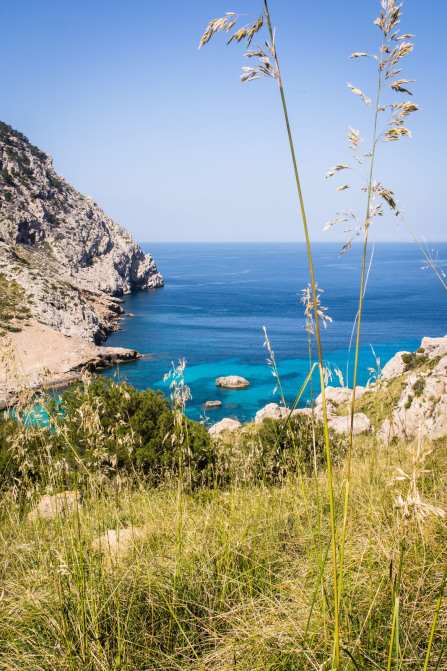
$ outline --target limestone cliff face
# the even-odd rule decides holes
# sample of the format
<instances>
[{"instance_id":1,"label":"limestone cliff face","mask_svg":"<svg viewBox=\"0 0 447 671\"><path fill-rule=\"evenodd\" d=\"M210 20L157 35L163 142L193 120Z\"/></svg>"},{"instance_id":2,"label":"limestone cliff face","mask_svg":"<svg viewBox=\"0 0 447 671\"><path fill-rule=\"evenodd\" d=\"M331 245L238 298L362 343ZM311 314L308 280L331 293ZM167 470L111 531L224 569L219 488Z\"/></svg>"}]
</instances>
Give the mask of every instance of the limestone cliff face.
<instances>
[{"instance_id":1,"label":"limestone cliff face","mask_svg":"<svg viewBox=\"0 0 447 671\"><path fill-rule=\"evenodd\" d=\"M112 330L122 309L117 298L133 289L154 289L164 284L151 256L144 253L126 230L110 219L91 197L82 195L61 176L55 174L51 157L32 145L21 133L0 122L0 272L8 281L15 280L25 289L29 308L36 319L64 334L98 342L103 341L108 331Z\"/></svg>"}]
</instances>

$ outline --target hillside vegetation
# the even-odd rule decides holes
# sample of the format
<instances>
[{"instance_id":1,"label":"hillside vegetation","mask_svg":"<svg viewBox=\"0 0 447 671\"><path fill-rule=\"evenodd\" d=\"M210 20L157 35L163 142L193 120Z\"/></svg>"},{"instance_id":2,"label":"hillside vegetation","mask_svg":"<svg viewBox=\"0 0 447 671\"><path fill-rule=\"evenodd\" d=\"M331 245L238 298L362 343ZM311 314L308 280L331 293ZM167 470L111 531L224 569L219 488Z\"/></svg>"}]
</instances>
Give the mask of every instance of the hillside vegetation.
<instances>
[{"instance_id":1,"label":"hillside vegetation","mask_svg":"<svg viewBox=\"0 0 447 671\"><path fill-rule=\"evenodd\" d=\"M187 420L181 412L181 395L168 402L159 392L138 392L125 384L89 379L63 396L61 405L42 397L42 421L36 423L26 407L16 409L16 418L0 422L2 486L1 531L0 670L75 669L186 669L190 670L325 669L330 658L334 624L327 474L320 425L315 424L315 440L310 418L298 416L287 430L283 421L264 420L212 441L203 426ZM387 669L392 638L398 647L399 668L422 670L436 612L437 617L427 669L446 669L447 608L444 596L439 602L445 567L447 489L446 438L431 444L394 440L390 444L380 443L374 434L357 437L352 466L353 477L340 614L343 669ZM345 438L330 434L335 468L333 475L338 516L342 507L346 446ZM69 491L75 506L48 518L33 511L41 495ZM377 393L375 407L383 413L382 392ZM399 599L398 624L394 615L396 593Z\"/></svg>"}]
</instances>

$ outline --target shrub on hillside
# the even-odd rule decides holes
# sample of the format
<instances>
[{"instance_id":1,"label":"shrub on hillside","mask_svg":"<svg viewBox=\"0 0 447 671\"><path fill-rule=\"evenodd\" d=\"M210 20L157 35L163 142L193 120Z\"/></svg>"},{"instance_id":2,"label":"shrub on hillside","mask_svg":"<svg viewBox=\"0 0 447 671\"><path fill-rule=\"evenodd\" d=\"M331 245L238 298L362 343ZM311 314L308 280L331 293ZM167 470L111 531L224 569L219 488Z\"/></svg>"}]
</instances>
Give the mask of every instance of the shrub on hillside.
<instances>
[{"instance_id":1,"label":"shrub on hillside","mask_svg":"<svg viewBox=\"0 0 447 671\"><path fill-rule=\"evenodd\" d=\"M63 393L60 404L51 399L44 403L44 412L39 419L37 408L18 413L16 417L0 417L0 488L13 487L20 490L44 484L53 487L69 489L79 485L89 473L92 477L122 475L144 475L150 484L159 485L176 479L181 465L183 479L189 488L212 482L214 458L208 433L203 425L194 422L172 408L168 399L159 391L146 390L140 391L124 383L117 384L113 381L100 377L76 385Z\"/></svg>"},{"instance_id":2,"label":"shrub on hillside","mask_svg":"<svg viewBox=\"0 0 447 671\"><path fill-rule=\"evenodd\" d=\"M140 391L124 382L117 385L113 380L98 377L85 384L79 384L63 394L59 412L64 413L65 438L86 464L127 471L140 470L155 484L160 484L166 476L177 476L180 454L182 467L187 470L188 482L194 485L211 478L213 455L209 436L204 426L177 414L161 391L148 390Z\"/></svg>"},{"instance_id":3,"label":"shrub on hillside","mask_svg":"<svg viewBox=\"0 0 447 671\"><path fill-rule=\"evenodd\" d=\"M289 473L296 473L299 469L304 472L311 472L316 464L317 468L324 467L327 462L324 435L324 426L322 422L315 422L313 431L311 418L306 415L299 414L291 417L288 422L269 419L263 421L258 435L260 442L263 447L263 455L264 467L271 478L282 478ZM341 465L347 449L347 442L345 437L330 431L331 459L332 464L336 466Z\"/></svg>"},{"instance_id":4,"label":"shrub on hillside","mask_svg":"<svg viewBox=\"0 0 447 671\"><path fill-rule=\"evenodd\" d=\"M11 477L18 477L19 473L16 465L11 458L11 441L17 430L17 424L13 419L5 414L1 414L0 417L0 489L3 489L6 483L10 484L11 480Z\"/></svg>"},{"instance_id":5,"label":"shrub on hillside","mask_svg":"<svg viewBox=\"0 0 447 671\"><path fill-rule=\"evenodd\" d=\"M316 465L317 469L326 468L326 454L324 436L324 427L322 422L316 422L314 433L311 419L304 415L294 415L289 421L266 419L259 425L249 425L244 429L234 433L224 439L224 443L218 451L218 462L216 468L216 479L221 485L236 482L248 483L262 480L269 483L281 483L286 477L301 473L310 474ZM331 461L334 466L341 466L347 449L347 438L330 431Z\"/></svg>"}]
</instances>

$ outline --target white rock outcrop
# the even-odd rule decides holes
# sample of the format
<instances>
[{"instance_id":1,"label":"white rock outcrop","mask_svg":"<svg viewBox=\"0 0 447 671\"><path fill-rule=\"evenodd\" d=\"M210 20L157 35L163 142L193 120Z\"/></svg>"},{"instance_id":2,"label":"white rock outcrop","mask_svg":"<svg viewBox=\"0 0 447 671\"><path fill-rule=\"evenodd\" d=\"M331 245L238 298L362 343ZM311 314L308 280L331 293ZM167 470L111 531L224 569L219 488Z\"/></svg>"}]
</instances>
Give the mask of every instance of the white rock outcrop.
<instances>
[{"instance_id":1,"label":"white rock outcrop","mask_svg":"<svg viewBox=\"0 0 447 671\"><path fill-rule=\"evenodd\" d=\"M325 388L325 392L326 402L331 401L337 405L344 404L351 400L352 394L352 389L345 387L337 387L329 386ZM368 392L368 387L356 386L356 399L360 399L367 390ZM315 405L318 406L322 404L322 392L317 397L315 401Z\"/></svg>"},{"instance_id":2,"label":"white rock outcrop","mask_svg":"<svg viewBox=\"0 0 447 671\"><path fill-rule=\"evenodd\" d=\"M424 337L421 343L421 347L431 360L432 359L447 354L447 336L435 338L429 337Z\"/></svg>"},{"instance_id":3,"label":"white rock outcrop","mask_svg":"<svg viewBox=\"0 0 447 671\"><path fill-rule=\"evenodd\" d=\"M213 437L218 437L222 432L226 430L231 432L239 428L242 424L238 421L230 418L224 418L219 422L214 425L208 430L209 434Z\"/></svg>"},{"instance_id":4,"label":"white rock outcrop","mask_svg":"<svg viewBox=\"0 0 447 671\"><path fill-rule=\"evenodd\" d=\"M328 427L338 433L348 435L351 429L351 415L347 415L345 416L341 416L333 417L328 420ZM363 413L355 413L353 417L353 434L356 435L364 433L370 433L373 431L373 427L368 417Z\"/></svg>"},{"instance_id":5,"label":"white rock outcrop","mask_svg":"<svg viewBox=\"0 0 447 671\"><path fill-rule=\"evenodd\" d=\"M288 408L281 407L275 403L271 403L260 409L256 414L255 419L255 423L261 423L264 419L268 418L272 419L277 420L281 419L286 416L289 412Z\"/></svg>"},{"instance_id":6,"label":"white rock outcrop","mask_svg":"<svg viewBox=\"0 0 447 671\"><path fill-rule=\"evenodd\" d=\"M80 497L80 493L75 491L67 491L52 495L44 495L36 506L28 515L28 520L33 521L39 519L53 519L62 515L69 515L73 514L79 505Z\"/></svg>"},{"instance_id":7,"label":"white rock outcrop","mask_svg":"<svg viewBox=\"0 0 447 671\"><path fill-rule=\"evenodd\" d=\"M400 351L386 363L381 372L381 379L387 380L401 375L405 372L406 365L403 360L401 356L410 354L410 352L404 351Z\"/></svg>"},{"instance_id":8,"label":"white rock outcrop","mask_svg":"<svg viewBox=\"0 0 447 671\"><path fill-rule=\"evenodd\" d=\"M378 435L381 440L388 442L394 437L410 439L420 437L432 440L442 437L447 434L447 356L444 356L431 372L426 373L412 374L407 377L406 384L396 407L389 418L384 421Z\"/></svg>"}]
</instances>

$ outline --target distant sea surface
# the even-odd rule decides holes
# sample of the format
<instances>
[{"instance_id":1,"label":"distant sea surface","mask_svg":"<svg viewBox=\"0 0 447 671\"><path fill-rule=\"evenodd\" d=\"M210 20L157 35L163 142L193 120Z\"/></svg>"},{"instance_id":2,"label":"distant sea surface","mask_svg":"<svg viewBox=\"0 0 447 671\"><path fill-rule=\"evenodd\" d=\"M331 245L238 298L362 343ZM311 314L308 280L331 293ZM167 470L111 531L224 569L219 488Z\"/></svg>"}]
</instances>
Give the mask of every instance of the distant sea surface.
<instances>
[{"instance_id":1,"label":"distant sea surface","mask_svg":"<svg viewBox=\"0 0 447 671\"><path fill-rule=\"evenodd\" d=\"M134 315L121 321L122 330L110 335L104 345L134 348L144 354L141 359L104 372L105 377L124 378L138 389L161 389L169 395L169 383L162 378L181 359L186 359L185 379L193 395L187 406L187 415L196 420L204 418L206 400L221 400L222 408L206 410L207 421L213 423L225 417L234 417L243 422L253 418L258 409L271 402L279 402L279 393L274 394L275 380L267 363L268 351L263 345L265 325L277 361L287 402L293 402L309 370L308 341L300 292L307 286L309 275L305 245L298 243L248 244L142 243L142 248L153 256L165 282L164 288L151 291L137 291L125 298L124 309ZM380 243L375 245L362 316L360 363L358 384L365 384L378 357L382 367L398 350L417 350L423 336L444 336L447 332L447 293L431 270L421 269L426 263L417 245ZM324 292L320 298L332 320L322 332L324 358L328 365L340 367L346 383L352 384L354 337L351 355L349 346L358 304L362 246L356 243L343 257L339 256L341 245L320 243L313 246L317 283ZM215 388L215 378L233 374L245 377L251 382L248 389L236 391ZM439 266L447 269L447 243L435 244ZM304 406L311 392L308 387L299 405ZM318 376L314 374L314 392L319 393ZM313 341L313 355L316 360L316 347Z\"/></svg>"}]
</instances>

